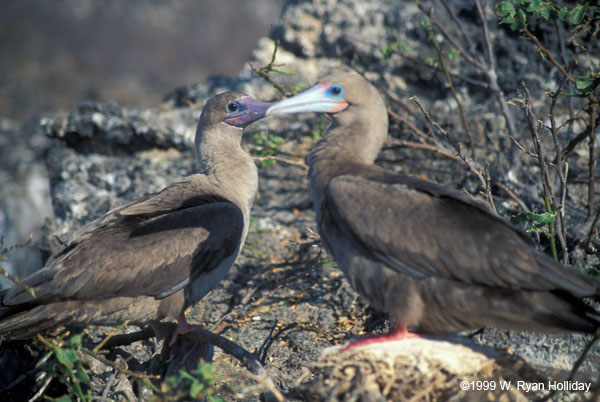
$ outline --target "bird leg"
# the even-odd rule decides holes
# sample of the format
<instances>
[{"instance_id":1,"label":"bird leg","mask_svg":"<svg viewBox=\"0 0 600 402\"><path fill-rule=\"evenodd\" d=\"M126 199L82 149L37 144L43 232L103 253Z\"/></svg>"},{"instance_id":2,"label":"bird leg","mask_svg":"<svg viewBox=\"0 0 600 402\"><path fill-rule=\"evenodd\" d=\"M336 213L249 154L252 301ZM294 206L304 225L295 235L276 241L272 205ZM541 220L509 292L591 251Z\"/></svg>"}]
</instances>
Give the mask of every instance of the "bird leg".
<instances>
[{"instance_id":1,"label":"bird leg","mask_svg":"<svg viewBox=\"0 0 600 402\"><path fill-rule=\"evenodd\" d=\"M379 343L397 340L402 340L410 338L421 338L421 336L412 332L409 332L406 325L400 323L396 326L395 330L387 334L372 336L356 340L357 341L351 341L351 343L343 348L342 351L359 346L363 346L376 343Z\"/></svg>"},{"instance_id":2,"label":"bird leg","mask_svg":"<svg viewBox=\"0 0 600 402\"><path fill-rule=\"evenodd\" d=\"M166 362L178 361L177 365L181 365L187 369L191 369L195 368L199 360L203 360L209 363L212 359L213 351L212 345L208 343L195 341L190 337L185 337L184 335L195 331L204 332L206 331L202 325L193 325L188 323L184 312L180 314L175 330L170 333L170 340L167 344L167 337L161 354L161 359Z\"/></svg>"},{"instance_id":3,"label":"bird leg","mask_svg":"<svg viewBox=\"0 0 600 402\"><path fill-rule=\"evenodd\" d=\"M204 329L203 325L197 325L189 324L186 319L185 312L182 312L178 319L178 324L176 328L171 337L170 341L169 346L173 346L176 342L178 336L183 335L189 332L191 332L197 329Z\"/></svg>"}]
</instances>

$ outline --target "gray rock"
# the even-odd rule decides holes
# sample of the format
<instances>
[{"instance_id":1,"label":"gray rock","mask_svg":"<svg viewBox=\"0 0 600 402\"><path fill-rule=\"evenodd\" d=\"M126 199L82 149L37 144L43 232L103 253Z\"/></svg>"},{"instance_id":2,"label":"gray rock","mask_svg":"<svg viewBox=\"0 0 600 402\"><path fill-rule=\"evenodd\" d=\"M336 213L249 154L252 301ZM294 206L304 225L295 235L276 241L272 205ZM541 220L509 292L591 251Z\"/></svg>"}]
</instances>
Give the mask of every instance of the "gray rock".
<instances>
[{"instance_id":1,"label":"gray rock","mask_svg":"<svg viewBox=\"0 0 600 402\"><path fill-rule=\"evenodd\" d=\"M40 252L36 244L39 240L39 229L44 220L52 216L48 175L43 162L44 150L48 144L43 136L39 135L39 130L29 124L20 125L5 119L0 119L0 237L6 246L10 246L26 244L31 233L33 242L30 246L16 248L4 255L6 259L1 265L12 275L26 275L40 268L42 264ZM12 285L5 277L0 276L0 288Z\"/></svg>"}]
</instances>

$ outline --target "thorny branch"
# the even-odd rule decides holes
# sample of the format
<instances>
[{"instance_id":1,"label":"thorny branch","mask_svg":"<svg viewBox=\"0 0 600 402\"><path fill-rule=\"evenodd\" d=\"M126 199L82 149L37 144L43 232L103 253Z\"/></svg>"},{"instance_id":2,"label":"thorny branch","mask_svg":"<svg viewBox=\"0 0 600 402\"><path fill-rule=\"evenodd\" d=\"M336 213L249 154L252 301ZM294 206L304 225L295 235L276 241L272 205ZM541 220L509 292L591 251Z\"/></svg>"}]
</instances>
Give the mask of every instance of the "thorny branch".
<instances>
[{"instance_id":1,"label":"thorny branch","mask_svg":"<svg viewBox=\"0 0 600 402\"><path fill-rule=\"evenodd\" d=\"M301 162L289 159L276 156L264 156L256 157L258 156L253 156L253 160L260 162L269 160L273 160L284 163L300 167L307 171L308 170L308 166L303 162Z\"/></svg>"},{"instance_id":2,"label":"thorny branch","mask_svg":"<svg viewBox=\"0 0 600 402\"><path fill-rule=\"evenodd\" d=\"M523 31L529 39L531 39L535 44L540 52L542 52L548 59L563 75L568 76L567 69L555 59L550 51L543 46L537 37L524 27ZM569 77L569 81L574 82L573 77Z\"/></svg>"},{"instance_id":3,"label":"thorny branch","mask_svg":"<svg viewBox=\"0 0 600 402\"><path fill-rule=\"evenodd\" d=\"M290 96L294 93L286 90L282 86L278 84L270 77L270 73L274 72L285 75L294 75L294 72L288 72L277 69L276 67L280 67L281 65L275 63L276 56L279 45L279 40L277 40L274 46L274 50L270 62L266 65L259 68L255 67L251 62L248 63L252 70L257 74L263 79L271 84L275 88L284 96Z\"/></svg>"},{"instance_id":4,"label":"thorny branch","mask_svg":"<svg viewBox=\"0 0 600 402\"><path fill-rule=\"evenodd\" d=\"M596 163L595 158L595 143L596 121L596 113L598 104L598 100L590 94L589 99L589 113L590 117L589 122L590 126L588 144L589 153L588 170L589 179L588 182L588 203L587 220L592 219L595 197L595 183L594 176Z\"/></svg>"},{"instance_id":5,"label":"thorny branch","mask_svg":"<svg viewBox=\"0 0 600 402\"><path fill-rule=\"evenodd\" d=\"M268 384L269 394L265 395L265 399L281 401L286 400L277 389L274 382L268 374L266 370L257 357L237 344L220 335L216 334L204 329L196 329L184 335L197 342L201 342L211 344L218 347L226 353L234 357L255 376L261 378L263 383ZM170 325L170 333L175 332L176 324L170 323L162 325Z\"/></svg>"},{"instance_id":6,"label":"thorny branch","mask_svg":"<svg viewBox=\"0 0 600 402\"><path fill-rule=\"evenodd\" d=\"M28 239L25 243L8 246L4 243L4 237L0 235L0 261L6 261L5 255L11 252L12 250L27 247L31 245L33 241L33 235L31 232ZM35 293L34 289L24 283L16 276L10 274L4 267L0 266L0 275L4 276L10 280L22 289L30 293L35 298Z\"/></svg>"},{"instance_id":7,"label":"thorny branch","mask_svg":"<svg viewBox=\"0 0 600 402\"><path fill-rule=\"evenodd\" d=\"M468 143L471 151L471 155L475 156L475 148L472 134L466 118L462 102L455 89L444 59L443 53L435 38L431 25L427 24L426 28L430 42L432 43L436 51L437 56L445 78L446 84L457 104L462 124L468 137ZM426 10L419 2L418 4L420 9L431 19L431 12Z\"/></svg>"},{"instance_id":8,"label":"thorny branch","mask_svg":"<svg viewBox=\"0 0 600 402\"><path fill-rule=\"evenodd\" d=\"M558 139L558 131L554 111L559 95L567 81L568 75L566 75L561 82L554 94L551 95L552 100L548 115L551 123L551 130L555 151L556 158L555 165L555 169L558 175L560 182L560 197L557 208L557 234L563 253L563 264L569 264L569 255L566 243L566 220L564 208L565 204L567 185L568 164L566 161L563 163L560 146Z\"/></svg>"},{"instance_id":9,"label":"thorny branch","mask_svg":"<svg viewBox=\"0 0 600 402\"><path fill-rule=\"evenodd\" d=\"M497 67L496 62L484 12L478 0L474 0L478 15L482 28L482 33L487 55L487 63L479 56L474 55L464 49L447 30L447 29L431 17L431 10L427 10L418 2L419 8L429 17L432 26L436 28L443 36L457 51L459 55L463 57L465 61L473 66L485 77L486 81L485 87L490 90L495 94L503 116L507 126L508 132L510 137L515 138L516 134L515 124L507 103L503 92L498 83ZM520 165L520 158L519 154L511 149L510 160L513 169L518 169ZM461 22L449 11L450 9L444 0L444 6L450 14L453 21L460 31L464 33L464 28ZM448 72L447 74L454 76L472 84L474 84L472 79L464 79L464 77L458 74ZM467 41L470 50L475 48ZM482 83L476 83L477 85L482 86ZM443 63L442 70L445 70Z\"/></svg>"},{"instance_id":10,"label":"thorny branch","mask_svg":"<svg viewBox=\"0 0 600 402\"><path fill-rule=\"evenodd\" d=\"M462 162L466 166L477 176L480 181L481 185L484 190L485 195L492 210L497 213L494 201L491 193L491 189L488 185L489 181L486 177L485 171L480 167L470 158L462 153L459 144L438 124L432 121L429 113L425 110L416 97L410 98L416 103L428 122L431 128L441 134L442 138L446 139L450 144L456 155Z\"/></svg>"},{"instance_id":11,"label":"thorny branch","mask_svg":"<svg viewBox=\"0 0 600 402\"><path fill-rule=\"evenodd\" d=\"M281 395L271 378L257 356L243 348L234 342L218 334L216 334L203 328L197 328L191 332L181 335L196 342L211 344L218 347L227 354L235 358L255 376L262 379L262 382L269 385L269 391L273 394L265 397L269 400L274 400L281 401ZM103 341L106 348L127 344L154 336L155 332L151 327L135 333L113 336L108 340ZM176 327L176 323L162 323L159 328L159 333L173 333Z\"/></svg>"},{"instance_id":12,"label":"thorny branch","mask_svg":"<svg viewBox=\"0 0 600 402\"><path fill-rule=\"evenodd\" d=\"M517 98L514 101L522 110L527 120L529 131L532 137L534 146L541 172L543 195L546 212L553 213L552 206L557 205L550 182L547 163L544 157L538 127L542 125L537 122L532 110L529 91L522 79L520 83L523 91L524 98ZM554 259L558 261L558 259L554 237L555 233L554 222L550 222L549 227L549 239L552 252Z\"/></svg>"}]
</instances>

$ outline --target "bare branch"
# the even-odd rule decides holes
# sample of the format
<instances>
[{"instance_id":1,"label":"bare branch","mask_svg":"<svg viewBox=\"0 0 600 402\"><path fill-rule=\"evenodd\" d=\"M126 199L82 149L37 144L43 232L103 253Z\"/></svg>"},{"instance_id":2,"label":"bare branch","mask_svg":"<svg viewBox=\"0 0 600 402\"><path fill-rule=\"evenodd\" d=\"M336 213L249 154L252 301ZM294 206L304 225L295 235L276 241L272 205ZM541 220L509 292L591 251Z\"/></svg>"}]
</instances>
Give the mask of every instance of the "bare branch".
<instances>
[{"instance_id":1,"label":"bare branch","mask_svg":"<svg viewBox=\"0 0 600 402\"><path fill-rule=\"evenodd\" d=\"M409 129L419 137L422 141L427 143L432 142L432 138L426 134L421 130L418 128L411 122L395 113L391 108L388 108L388 114L393 118L399 122L404 124L409 127Z\"/></svg>"},{"instance_id":2,"label":"bare branch","mask_svg":"<svg viewBox=\"0 0 600 402\"><path fill-rule=\"evenodd\" d=\"M569 264L569 254L566 243L566 219L564 211L564 205L566 197L568 165L565 161L563 165L562 153L558 139L558 132L555 119L554 112L558 97L567 81L569 75L566 75L562 80L554 94L551 95L552 99L551 106L549 110L549 117L551 125L551 130L555 151L555 158L556 170L561 184L560 193L561 194L557 208L557 216L556 220L557 228L557 234L563 253L563 264Z\"/></svg>"},{"instance_id":3,"label":"bare branch","mask_svg":"<svg viewBox=\"0 0 600 402\"><path fill-rule=\"evenodd\" d=\"M261 383L268 384L268 389L272 394L266 394L264 399L282 401L281 394L277 389L273 381L260 361L255 354L248 351L237 344L220 335L214 333L202 328L197 328L192 331L182 335L194 341L213 345L218 347L226 353L234 357L255 376L262 379ZM176 323L166 323L161 325L161 331L167 331L167 333L173 333L176 327Z\"/></svg>"},{"instance_id":4,"label":"bare branch","mask_svg":"<svg viewBox=\"0 0 600 402\"><path fill-rule=\"evenodd\" d=\"M263 156L261 157L253 157L254 160L260 162L269 160L273 160L281 162L292 165L301 167L304 169L308 169L308 166L303 162L296 161L276 156Z\"/></svg>"},{"instance_id":5,"label":"bare branch","mask_svg":"<svg viewBox=\"0 0 600 402\"><path fill-rule=\"evenodd\" d=\"M457 156L459 157L463 164L469 168L478 178L480 181L482 188L485 189L485 194L489 195L488 202L492 210L496 211L493 198L491 196L491 191L488 187L488 182L484 176L484 170L479 166L470 158L462 153L460 149L460 144L456 143L440 125L432 121L428 111L427 113L415 96L410 99L416 103L432 128L436 130L449 142Z\"/></svg>"},{"instance_id":6,"label":"bare branch","mask_svg":"<svg viewBox=\"0 0 600 402\"><path fill-rule=\"evenodd\" d=\"M440 65L442 68L447 86L450 90L457 104L462 124L468 137L468 143L471 151L471 155L475 156L475 148L472 134L465 116L464 108L462 102L455 89L444 59L443 53L435 38L431 25L427 24L426 28L428 33L429 39L433 45L436 51ZM423 7L419 4L420 9L429 16Z\"/></svg>"},{"instance_id":7,"label":"bare branch","mask_svg":"<svg viewBox=\"0 0 600 402\"><path fill-rule=\"evenodd\" d=\"M546 49L541 43L538 38L525 28L524 27L523 31L526 35L528 37L534 42L540 52L542 52L553 65L564 75L568 75L566 68L555 59L549 50ZM573 77L569 77L569 82L574 82Z\"/></svg>"},{"instance_id":8,"label":"bare branch","mask_svg":"<svg viewBox=\"0 0 600 402\"><path fill-rule=\"evenodd\" d=\"M595 197L595 185L594 174L596 165L595 156L595 142L596 120L596 113L598 102L596 98L591 95L588 96L589 101L590 127L588 145L589 154L588 169L589 178L588 185L588 203L587 220L591 219L593 213Z\"/></svg>"},{"instance_id":9,"label":"bare branch","mask_svg":"<svg viewBox=\"0 0 600 402\"><path fill-rule=\"evenodd\" d=\"M495 75L496 67L496 63L490 38L486 20L483 10L478 0L474 0L477 10L479 19L482 26L483 34L484 41L487 53L487 56L489 64L489 70L492 70Z\"/></svg>"},{"instance_id":10,"label":"bare branch","mask_svg":"<svg viewBox=\"0 0 600 402\"><path fill-rule=\"evenodd\" d=\"M544 196L544 203L547 212L552 212L552 206L556 204L549 178L547 164L543 155L543 151L540 138L539 137L538 124L533 113L530 100L530 95L524 81L519 81L524 94L524 99L516 99L515 102L523 111L527 120L529 129L538 158L538 162L541 170L542 187ZM554 222L549 222L549 238L553 256L558 261L554 236Z\"/></svg>"},{"instance_id":11,"label":"bare branch","mask_svg":"<svg viewBox=\"0 0 600 402\"><path fill-rule=\"evenodd\" d=\"M431 23L444 37L463 57L467 62L475 67L480 70L485 70L486 66L480 63L480 61L476 60L467 53L453 37L449 34L445 28L436 21L432 19L431 10L428 10L417 1L418 8L430 19Z\"/></svg>"},{"instance_id":12,"label":"bare branch","mask_svg":"<svg viewBox=\"0 0 600 402\"><path fill-rule=\"evenodd\" d=\"M585 243L585 248L588 250L592 250L592 245L593 235L597 227L600 216L600 207L598 207L596 211L594 219L590 227Z\"/></svg>"},{"instance_id":13,"label":"bare branch","mask_svg":"<svg viewBox=\"0 0 600 402\"><path fill-rule=\"evenodd\" d=\"M482 72L486 78L492 91L495 93L508 129L509 136L515 141L516 135L516 130L512 114L507 103L503 92L498 83L498 78L496 70L497 65L484 12L478 0L474 0L482 27L483 33L483 37L487 53L488 62L489 64ZM513 168L518 168L520 165L520 156L512 147L510 157ZM515 144L519 145L516 141Z\"/></svg>"},{"instance_id":14,"label":"bare branch","mask_svg":"<svg viewBox=\"0 0 600 402\"><path fill-rule=\"evenodd\" d=\"M463 25L456 15L453 8L448 4L447 0L441 0L442 5L443 5L447 12L450 16L452 20L459 30L461 34L463 42L466 43L470 53L474 53L475 46L471 40L470 36L465 32Z\"/></svg>"},{"instance_id":15,"label":"bare branch","mask_svg":"<svg viewBox=\"0 0 600 402\"><path fill-rule=\"evenodd\" d=\"M287 96L294 95L286 90L280 85L275 82L270 76L270 72L275 72L286 75L291 75L295 73L285 72L274 68L282 66L275 64L276 55L279 45L279 40L275 41L274 50L272 55L271 60L268 64L259 68L255 67L250 61L248 64L254 72L258 74L262 79L268 82L282 94L282 95Z\"/></svg>"},{"instance_id":16,"label":"bare branch","mask_svg":"<svg viewBox=\"0 0 600 402\"><path fill-rule=\"evenodd\" d=\"M33 234L30 232L28 240L24 243L7 246L5 245L3 236L0 237L0 261L5 260L5 255L11 252L12 250L26 247L32 244L33 238ZM31 294L32 297L36 297L34 289L23 282L16 276L10 274L4 267L0 266L0 275L1 275L7 278L17 285L17 286Z\"/></svg>"}]
</instances>

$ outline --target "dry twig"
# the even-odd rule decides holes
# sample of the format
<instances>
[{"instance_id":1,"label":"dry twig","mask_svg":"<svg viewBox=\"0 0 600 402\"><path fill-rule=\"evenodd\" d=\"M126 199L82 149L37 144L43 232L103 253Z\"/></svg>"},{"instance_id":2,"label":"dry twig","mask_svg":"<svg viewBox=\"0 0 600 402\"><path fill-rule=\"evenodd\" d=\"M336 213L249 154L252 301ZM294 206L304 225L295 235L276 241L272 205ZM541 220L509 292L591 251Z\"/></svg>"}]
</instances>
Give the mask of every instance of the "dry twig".
<instances>
[{"instance_id":1,"label":"dry twig","mask_svg":"<svg viewBox=\"0 0 600 402\"><path fill-rule=\"evenodd\" d=\"M27 247L31 245L33 240L33 235L31 232L28 239L25 243L12 245L10 246L5 245L3 236L0 236L0 261L5 261L5 255L11 252L12 250ZM0 266L0 275L4 276L10 280L22 289L30 293L35 298L35 293L34 289L24 283L16 276L10 274L4 267Z\"/></svg>"},{"instance_id":2,"label":"dry twig","mask_svg":"<svg viewBox=\"0 0 600 402\"><path fill-rule=\"evenodd\" d=\"M549 110L549 117L551 125L551 130L555 151L555 168L561 184L560 193L560 197L557 208L557 219L556 217L557 228L556 232L563 252L563 264L569 264L569 254L566 243L566 219L564 211L567 186L568 163L562 159L561 151L558 139L558 130L556 124L554 112L558 97L567 81L568 75L562 80L554 94L551 95L552 99L551 106Z\"/></svg>"},{"instance_id":3,"label":"dry twig","mask_svg":"<svg viewBox=\"0 0 600 402\"><path fill-rule=\"evenodd\" d=\"M538 128L541 124L537 122L532 110L529 91L522 79L520 83L523 91L524 98L517 98L514 101L522 110L527 120L529 131L531 135L541 171L542 188L545 207L547 212L552 213L556 202L550 182L547 163L544 157ZM554 259L558 261L558 257L554 238L555 234L554 222L549 222L549 237L552 254Z\"/></svg>"}]
</instances>

